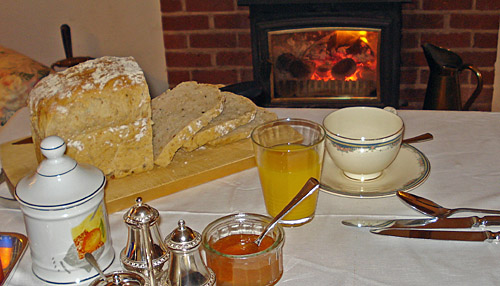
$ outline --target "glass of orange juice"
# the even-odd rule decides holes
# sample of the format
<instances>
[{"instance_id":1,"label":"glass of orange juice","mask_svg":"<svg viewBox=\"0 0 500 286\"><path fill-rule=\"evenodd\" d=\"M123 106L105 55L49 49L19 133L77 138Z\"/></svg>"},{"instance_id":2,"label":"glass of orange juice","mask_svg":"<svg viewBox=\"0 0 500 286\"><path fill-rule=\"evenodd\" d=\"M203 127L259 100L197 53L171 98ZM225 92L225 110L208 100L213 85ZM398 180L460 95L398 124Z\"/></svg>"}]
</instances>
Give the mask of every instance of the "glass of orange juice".
<instances>
[{"instance_id":1,"label":"glass of orange juice","mask_svg":"<svg viewBox=\"0 0 500 286\"><path fill-rule=\"evenodd\" d=\"M268 122L256 127L251 134L262 189L267 212L274 217L285 207L300 190L311 176L320 180L324 151L324 145L325 133L324 129L320 124L304 119L287 118ZM314 192L288 213L280 223L285 226L296 226L304 224L312 220L315 214L318 192Z\"/></svg>"}]
</instances>

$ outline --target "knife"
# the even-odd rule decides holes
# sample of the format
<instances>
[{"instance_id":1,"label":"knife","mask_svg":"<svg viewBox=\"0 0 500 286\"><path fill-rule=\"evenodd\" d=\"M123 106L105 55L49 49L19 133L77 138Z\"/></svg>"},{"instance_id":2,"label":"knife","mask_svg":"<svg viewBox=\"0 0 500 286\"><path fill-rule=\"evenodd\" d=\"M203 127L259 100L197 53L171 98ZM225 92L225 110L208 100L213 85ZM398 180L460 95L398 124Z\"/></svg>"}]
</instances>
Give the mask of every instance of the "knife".
<instances>
[{"instance_id":1,"label":"knife","mask_svg":"<svg viewBox=\"0 0 500 286\"><path fill-rule=\"evenodd\" d=\"M467 241L481 241L496 242L500 241L500 232L482 231L448 231L432 230L410 229L373 229L369 231L374 234L410 238L439 240Z\"/></svg>"},{"instance_id":2,"label":"knife","mask_svg":"<svg viewBox=\"0 0 500 286\"><path fill-rule=\"evenodd\" d=\"M32 137L26 137L28 138L21 139L11 144L15 145L32 144L33 144L33 140Z\"/></svg>"},{"instance_id":3,"label":"knife","mask_svg":"<svg viewBox=\"0 0 500 286\"><path fill-rule=\"evenodd\" d=\"M470 228L475 227L496 226L500 225L500 216L487 216L483 217L471 216L472 217L449 218L440 218L418 219L407 219L385 220L345 220L341 223L348 226L361 227L386 228L396 229L395 228L429 229L450 228Z\"/></svg>"}]
</instances>

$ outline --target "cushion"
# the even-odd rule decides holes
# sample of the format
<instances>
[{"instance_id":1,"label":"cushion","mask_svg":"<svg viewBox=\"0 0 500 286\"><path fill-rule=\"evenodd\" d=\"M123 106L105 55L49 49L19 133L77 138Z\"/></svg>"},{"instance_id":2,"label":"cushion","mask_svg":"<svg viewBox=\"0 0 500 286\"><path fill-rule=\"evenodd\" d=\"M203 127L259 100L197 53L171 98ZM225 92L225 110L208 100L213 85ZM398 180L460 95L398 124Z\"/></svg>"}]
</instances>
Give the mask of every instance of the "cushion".
<instances>
[{"instance_id":1,"label":"cushion","mask_svg":"<svg viewBox=\"0 0 500 286\"><path fill-rule=\"evenodd\" d=\"M0 126L5 124L7 121L17 110L26 105L26 101L29 93L35 84L42 78L50 73L50 68L39 63L32 59L13 50L0 46Z\"/></svg>"}]
</instances>

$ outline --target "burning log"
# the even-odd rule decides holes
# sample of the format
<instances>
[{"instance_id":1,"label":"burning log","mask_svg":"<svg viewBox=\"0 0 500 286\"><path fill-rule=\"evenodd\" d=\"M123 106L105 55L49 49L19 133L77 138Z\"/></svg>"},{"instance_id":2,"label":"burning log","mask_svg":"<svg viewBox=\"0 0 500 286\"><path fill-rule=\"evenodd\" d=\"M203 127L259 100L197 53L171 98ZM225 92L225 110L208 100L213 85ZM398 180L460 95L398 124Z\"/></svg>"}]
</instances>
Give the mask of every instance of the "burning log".
<instances>
[{"instance_id":1,"label":"burning log","mask_svg":"<svg viewBox=\"0 0 500 286\"><path fill-rule=\"evenodd\" d=\"M353 59L349 58L344 58L346 59L343 59L337 63L332 67L331 72L332 76L336 79L343 79L348 77L354 74L356 70L357 66L355 61Z\"/></svg>"},{"instance_id":2,"label":"burning log","mask_svg":"<svg viewBox=\"0 0 500 286\"><path fill-rule=\"evenodd\" d=\"M313 63L306 61L308 62L298 59L296 59L290 63L289 70L292 76L299 79L308 78L313 74L315 68Z\"/></svg>"},{"instance_id":3,"label":"burning log","mask_svg":"<svg viewBox=\"0 0 500 286\"><path fill-rule=\"evenodd\" d=\"M277 58L275 66L278 70L287 72L288 70L289 72L290 64L294 61L298 59L293 55L294 54L289 53L286 53L282 54Z\"/></svg>"}]
</instances>

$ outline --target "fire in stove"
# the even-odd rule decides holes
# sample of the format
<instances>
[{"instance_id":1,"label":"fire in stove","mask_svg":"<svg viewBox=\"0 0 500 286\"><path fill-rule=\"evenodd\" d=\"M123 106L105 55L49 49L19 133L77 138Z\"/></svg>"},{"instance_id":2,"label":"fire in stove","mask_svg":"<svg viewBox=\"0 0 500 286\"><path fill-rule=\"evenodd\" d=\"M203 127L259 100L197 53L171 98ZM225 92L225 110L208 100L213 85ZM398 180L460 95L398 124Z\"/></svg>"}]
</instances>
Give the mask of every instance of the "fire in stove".
<instances>
[{"instance_id":1,"label":"fire in stove","mask_svg":"<svg viewBox=\"0 0 500 286\"><path fill-rule=\"evenodd\" d=\"M287 30L269 34L269 42L273 65L274 84L278 94L274 97L314 96L343 97L373 96L376 92L376 83L378 75L377 63L380 32L363 30L341 30L332 28Z\"/></svg>"}]
</instances>

